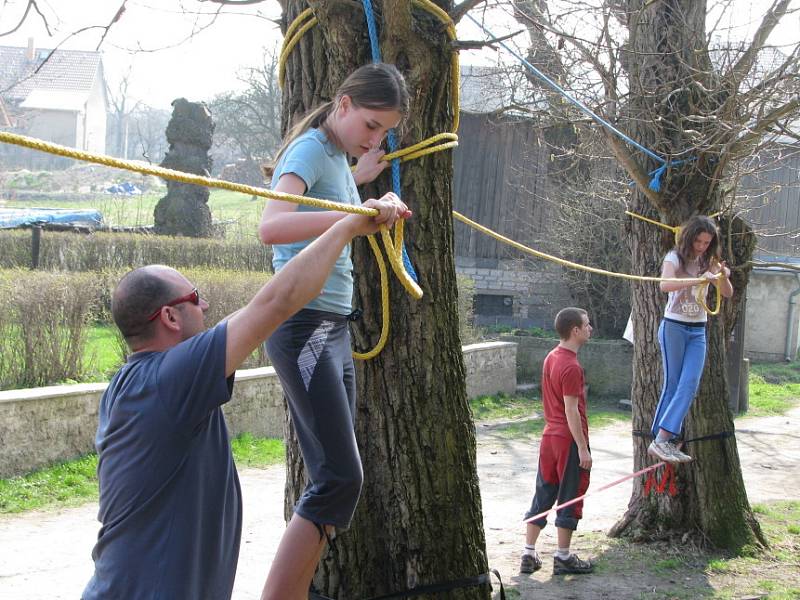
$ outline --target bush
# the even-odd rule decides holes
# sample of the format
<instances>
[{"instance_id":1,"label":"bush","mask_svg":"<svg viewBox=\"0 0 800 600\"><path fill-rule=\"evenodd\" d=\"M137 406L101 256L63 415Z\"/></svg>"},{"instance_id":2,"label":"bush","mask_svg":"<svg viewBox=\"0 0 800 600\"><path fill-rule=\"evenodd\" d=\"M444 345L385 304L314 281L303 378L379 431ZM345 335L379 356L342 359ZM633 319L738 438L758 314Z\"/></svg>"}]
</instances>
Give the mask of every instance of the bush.
<instances>
[{"instance_id":1,"label":"bush","mask_svg":"<svg viewBox=\"0 0 800 600\"><path fill-rule=\"evenodd\" d=\"M271 271L271 248L260 243L256 238L231 240L164 236L145 234L98 232L87 234L44 230L41 237L39 267L44 270L67 271L101 271L125 269L151 264L165 264L176 268L197 267L206 267L247 271ZM29 268L31 264L31 230L0 230L0 268Z\"/></svg>"},{"instance_id":2,"label":"bush","mask_svg":"<svg viewBox=\"0 0 800 600\"><path fill-rule=\"evenodd\" d=\"M66 274L22 271L8 271L0 274L0 388L47 385L62 380L79 378L84 370L84 350L88 324L98 312L102 281L93 274L85 273Z\"/></svg>"},{"instance_id":3,"label":"bush","mask_svg":"<svg viewBox=\"0 0 800 600\"><path fill-rule=\"evenodd\" d=\"M48 385L68 380L82 380L90 373L86 348L86 334L94 322L111 323L110 306L111 292L125 271L91 272L82 273L33 271L17 269L0 271L0 389ZM270 277L268 273L195 268L182 270L185 276L196 285L210 306L206 316L206 324L210 327L247 303ZM247 368L269 364L263 349L259 349L243 366Z\"/></svg>"}]
</instances>

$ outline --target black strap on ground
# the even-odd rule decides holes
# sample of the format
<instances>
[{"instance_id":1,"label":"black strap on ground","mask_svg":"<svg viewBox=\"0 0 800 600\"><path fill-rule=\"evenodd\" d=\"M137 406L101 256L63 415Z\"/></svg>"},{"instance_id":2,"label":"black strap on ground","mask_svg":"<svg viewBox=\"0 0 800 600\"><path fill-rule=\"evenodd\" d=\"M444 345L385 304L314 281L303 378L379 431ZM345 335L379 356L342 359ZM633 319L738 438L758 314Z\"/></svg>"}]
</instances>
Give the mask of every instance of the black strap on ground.
<instances>
[{"instance_id":1,"label":"black strap on ground","mask_svg":"<svg viewBox=\"0 0 800 600\"><path fill-rule=\"evenodd\" d=\"M500 591L500 600L505 600L504 587L499 573L496 569L492 569L488 572L480 575L452 580L445 582L441 582L417 586L409 590L372 597L366 600L397 600L415 597L427 594L435 594L460 589L476 587L483 585L489 585L491 588L491 577L493 573L498 579ZM309 600L332 600L332 599L313 591L309 592Z\"/></svg>"},{"instance_id":2,"label":"black strap on ground","mask_svg":"<svg viewBox=\"0 0 800 600\"><path fill-rule=\"evenodd\" d=\"M688 439L674 438L680 442L687 443L718 439L724 439L735 435L735 431L725 431L721 432ZM654 438L653 434L649 431L633 430L632 433L635 437L650 438Z\"/></svg>"}]
</instances>

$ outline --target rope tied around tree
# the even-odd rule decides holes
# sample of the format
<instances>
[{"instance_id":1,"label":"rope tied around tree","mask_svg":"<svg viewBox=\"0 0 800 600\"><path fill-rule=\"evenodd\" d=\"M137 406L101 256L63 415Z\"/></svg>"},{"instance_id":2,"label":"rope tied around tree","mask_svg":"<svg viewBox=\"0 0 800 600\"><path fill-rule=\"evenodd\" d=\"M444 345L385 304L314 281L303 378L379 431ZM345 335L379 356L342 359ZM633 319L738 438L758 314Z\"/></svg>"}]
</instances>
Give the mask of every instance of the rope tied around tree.
<instances>
[{"instance_id":1,"label":"rope tied around tree","mask_svg":"<svg viewBox=\"0 0 800 600\"><path fill-rule=\"evenodd\" d=\"M390 139L390 152L382 157L382 161L393 161L398 158L401 163L434 153L453 148L458 145L457 131L459 126L460 110L459 100L460 72L458 52L454 49L451 56L451 91L453 118L453 124L450 132L436 134L402 150L391 148L394 142ZM298 15L287 28L279 59L279 83L282 87L286 78L286 64L292 51L305 33L318 24L318 18L314 16L312 8L307 8ZM412 5L428 12L433 15L444 25L447 35L451 42L456 41L455 24L446 12L429 0L412 0ZM361 6L365 9L374 61L376 55L381 56L377 41L377 34L374 27L374 16L369 0L362 0ZM370 27L370 15L373 22ZM395 168L393 164L393 179Z\"/></svg>"},{"instance_id":2,"label":"rope tied around tree","mask_svg":"<svg viewBox=\"0 0 800 600\"><path fill-rule=\"evenodd\" d=\"M437 134L404 149L399 149L394 129L389 131L387 141L390 152L382 157L381 161L391 161L393 192L401 197L400 163L458 146L457 130L459 123L459 82L460 70L457 51L453 51L451 58L452 93L454 120L452 132ZM390 308L387 271L380 250L372 235L367 237L378 265L381 284L382 325L379 339L373 349L366 352L353 352L354 357L361 360L373 358L384 348L388 339ZM300 13L287 27L279 60L279 83L282 87L286 76L286 64L291 53L304 34L317 24L318 20L310 6ZM414 284L418 284L418 277L406 250L401 236L395 235L394 245L385 245L388 254L395 253L389 260L396 274L403 279L409 277ZM369 36L373 62L382 62L375 15L370 0L362 0ZM446 12L428 0L412 0L413 4L433 14L445 25L448 36L452 42L456 39L455 24ZM400 260L405 268L399 275L395 264ZM403 224L398 223L400 232Z\"/></svg>"},{"instance_id":3,"label":"rope tied around tree","mask_svg":"<svg viewBox=\"0 0 800 600\"><path fill-rule=\"evenodd\" d=\"M579 100L573 96L548 76L520 55L468 13L465 15L470 20L492 39L493 43L497 43L505 50L514 57L530 72L536 77L558 93L582 112L624 141L642 152L659 163L658 167L649 173L651 178L648 185L649 189L656 192L660 192L662 178L668 168L696 160L696 157L677 160L666 159L633 139L616 127L606 119L600 116Z\"/></svg>"},{"instance_id":4,"label":"rope tied around tree","mask_svg":"<svg viewBox=\"0 0 800 600\"><path fill-rule=\"evenodd\" d=\"M722 305L720 288L716 285L716 306L713 310L708 307L706 300L708 290L711 280L705 279L700 285L700 289L696 298L701 307L709 316L715 316L719 314ZM682 230L682 226L672 226L649 218L626 209L625 214L635 218L663 228L671 231L674 235L676 246L678 243L679 237ZM714 218L722 214L718 212L708 216ZM718 273L714 278L718 280L722 278L722 273Z\"/></svg>"}]
</instances>

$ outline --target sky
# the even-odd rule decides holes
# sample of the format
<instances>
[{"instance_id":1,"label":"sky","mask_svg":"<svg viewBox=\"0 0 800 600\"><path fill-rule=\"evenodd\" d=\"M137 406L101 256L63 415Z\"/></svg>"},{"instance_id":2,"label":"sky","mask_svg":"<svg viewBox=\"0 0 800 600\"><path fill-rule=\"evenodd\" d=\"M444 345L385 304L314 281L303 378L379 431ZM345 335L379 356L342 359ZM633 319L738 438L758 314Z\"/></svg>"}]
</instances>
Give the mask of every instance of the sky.
<instances>
[{"instance_id":1,"label":"sky","mask_svg":"<svg viewBox=\"0 0 800 600\"><path fill-rule=\"evenodd\" d=\"M282 37L276 21L281 16L278 0L269 0L249 6L221 7L206 0L126 0L126 11L111 29L101 46L107 79L112 90L116 90L123 75L129 74L129 97L154 107L168 109L171 101L179 96L193 100L210 100L215 94L243 88L238 78L249 67L259 66L264 49L280 44ZM25 46L31 36L38 48L52 48L86 25L105 25L113 19L123 0L37 0L38 5L49 22L50 36L38 14L31 13L18 31L0 38L0 45ZM724 0L735 5L719 26L735 39L747 39L760 21L760 6L767 4L767 0ZM0 34L16 27L28 3L27 0L0 0ZM800 12L785 20L769 41L775 44L794 44L800 37ZM93 28L70 38L61 47L94 51L100 39L102 31ZM479 51L462 51L461 64L494 64L511 60L491 50ZM505 12L496 10L489 13L488 21L495 35L503 35L521 29ZM465 19L458 27L458 39L484 39L483 34ZM522 45L528 40L526 35L515 37ZM712 13L708 21L717 20Z\"/></svg>"}]
</instances>

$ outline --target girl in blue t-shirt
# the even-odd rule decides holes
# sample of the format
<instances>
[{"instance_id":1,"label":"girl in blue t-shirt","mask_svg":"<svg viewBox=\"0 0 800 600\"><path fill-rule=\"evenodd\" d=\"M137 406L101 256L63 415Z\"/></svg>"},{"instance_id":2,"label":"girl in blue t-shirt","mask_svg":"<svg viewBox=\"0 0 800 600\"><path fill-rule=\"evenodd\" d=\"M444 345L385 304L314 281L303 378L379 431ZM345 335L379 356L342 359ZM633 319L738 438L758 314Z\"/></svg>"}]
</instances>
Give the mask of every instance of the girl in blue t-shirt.
<instances>
[{"instance_id":1,"label":"girl in blue t-shirt","mask_svg":"<svg viewBox=\"0 0 800 600\"><path fill-rule=\"evenodd\" d=\"M306 597L328 533L349 527L360 493L363 475L354 429L356 388L347 317L352 313L352 265L349 246L343 251L319 296L281 326L266 343L267 351L282 384L303 458L308 482L284 534L265 583L262 600ZM374 180L388 165L379 146L389 130L398 126L408 109L409 96L401 73L389 64L370 64L356 70L341 84L333 100L316 108L290 131L277 157L272 178L272 190L357 205L361 204L356 186ZM262 243L273 245L273 265L276 272L303 248L346 214L270 199L264 210L258 232ZM411 213L395 194L389 193L377 200L368 200L363 204L380 210L376 221L391 225L399 218L408 218ZM356 172L350 171L350 157L358 158Z\"/></svg>"},{"instance_id":2,"label":"girl in blue t-shirt","mask_svg":"<svg viewBox=\"0 0 800 600\"><path fill-rule=\"evenodd\" d=\"M668 298L658 335L663 360L664 380L661 396L657 406L652 426L653 440L647 452L660 460L671 462L688 462L692 458L679 450L671 440L680 434L684 419L698 390L706 353L706 312L698 300L698 294L707 292L707 287L688 283L661 281L660 286L661 292L668 292ZM719 231L711 218L697 214L681 227L676 246L664 257L661 278L710 278L714 286L719 286L722 297L732 297L733 289L729 279L730 269L720 259ZM720 271L724 276L716 278Z\"/></svg>"}]
</instances>

